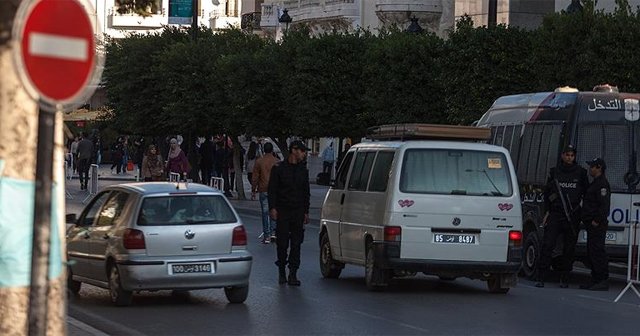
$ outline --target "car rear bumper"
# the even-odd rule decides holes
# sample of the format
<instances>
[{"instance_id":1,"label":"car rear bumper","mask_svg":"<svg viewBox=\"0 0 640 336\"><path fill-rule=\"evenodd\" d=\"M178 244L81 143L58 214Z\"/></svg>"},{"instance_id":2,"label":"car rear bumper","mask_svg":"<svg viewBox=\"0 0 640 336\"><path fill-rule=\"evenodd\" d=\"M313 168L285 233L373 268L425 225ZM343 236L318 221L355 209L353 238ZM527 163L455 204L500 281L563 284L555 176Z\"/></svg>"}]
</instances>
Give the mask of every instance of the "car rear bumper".
<instances>
[{"instance_id":1,"label":"car rear bumper","mask_svg":"<svg viewBox=\"0 0 640 336\"><path fill-rule=\"evenodd\" d=\"M203 256L197 259L186 259L156 260L145 258L138 259L130 258L117 261L121 276L122 287L127 290L166 290L179 289L184 290L214 288L233 286L248 286L253 257L247 252L220 257L209 257ZM171 274L171 264L193 264L196 263L213 263L213 273L195 273Z\"/></svg>"},{"instance_id":2,"label":"car rear bumper","mask_svg":"<svg viewBox=\"0 0 640 336\"><path fill-rule=\"evenodd\" d=\"M410 271L415 272L421 272L429 274L445 274L465 276L469 276L487 274L508 274L517 273L521 266L521 260L502 262L440 260L426 259L408 259L399 257L399 246L380 242L374 244L375 259L378 266L384 268Z\"/></svg>"}]
</instances>

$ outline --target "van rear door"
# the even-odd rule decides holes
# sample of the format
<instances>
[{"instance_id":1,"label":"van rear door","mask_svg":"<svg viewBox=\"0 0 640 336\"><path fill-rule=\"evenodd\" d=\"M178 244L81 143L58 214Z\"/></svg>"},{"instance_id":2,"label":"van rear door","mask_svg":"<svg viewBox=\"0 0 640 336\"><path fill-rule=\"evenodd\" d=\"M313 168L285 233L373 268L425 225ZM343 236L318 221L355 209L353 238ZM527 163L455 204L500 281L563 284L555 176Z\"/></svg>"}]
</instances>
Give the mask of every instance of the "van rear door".
<instances>
[{"instance_id":1,"label":"van rear door","mask_svg":"<svg viewBox=\"0 0 640 336\"><path fill-rule=\"evenodd\" d=\"M404 154L399 186L399 198L394 204L394 212L391 219L391 223L400 223L402 229L401 258L466 261L486 261L503 262L507 261L509 230L521 230L521 210L512 164L503 152L479 150L439 149L421 149L407 149Z\"/></svg>"}]
</instances>

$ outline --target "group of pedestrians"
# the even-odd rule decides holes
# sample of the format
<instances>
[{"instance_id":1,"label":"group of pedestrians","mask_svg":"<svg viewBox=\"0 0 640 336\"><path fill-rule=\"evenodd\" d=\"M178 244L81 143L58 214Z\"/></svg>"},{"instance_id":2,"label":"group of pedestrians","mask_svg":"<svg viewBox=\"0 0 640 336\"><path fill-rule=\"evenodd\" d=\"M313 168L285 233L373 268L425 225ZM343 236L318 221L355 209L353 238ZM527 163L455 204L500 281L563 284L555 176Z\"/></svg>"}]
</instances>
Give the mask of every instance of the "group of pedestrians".
<instances>
[{"instance_id":1,"label":"group of pedestrians","mask_svg":"<svg viewBox=\"0 0 640 336\"><path fill-rule=\"evenodd\" d=\"M100 140L98 136L90 137L87 132L82 131L79 136L75 137L73 142L69 145L67 154L65 160L71 163L72 170L78 173L81 190L87 190L88 186L88 177L91 164L99 162L100 158L100 153L99 148L100 144Z\"/></svg>"},{"instance_id":2,"label":"group of pedestrians","mask_svg":"<svg viewBox=\"0 0 640 336\"><path fill-rule=\"evenodd\" d=\"M560 287L565 288L569 287L569 276L573 265L578 234L582 223L587 233L587 264L591 269L591 280L587 283L581 285L580 289L597 290L608 290L608 260L605 249L605 240L608 223L607 217L610 209L610 187L605 175L606 163L601 157L586 162L589 167L588 173L593 179L590 184L587 175L587 170L576 163L576 147L569 145L563 149L560 165L551 169L547 181L544 194L546 212L542 222L544 229L542 249L538 263L536 287L544 287L549 271L554 251L560 237L563 251L560 266Z\"/></svg>"}]
</instances>

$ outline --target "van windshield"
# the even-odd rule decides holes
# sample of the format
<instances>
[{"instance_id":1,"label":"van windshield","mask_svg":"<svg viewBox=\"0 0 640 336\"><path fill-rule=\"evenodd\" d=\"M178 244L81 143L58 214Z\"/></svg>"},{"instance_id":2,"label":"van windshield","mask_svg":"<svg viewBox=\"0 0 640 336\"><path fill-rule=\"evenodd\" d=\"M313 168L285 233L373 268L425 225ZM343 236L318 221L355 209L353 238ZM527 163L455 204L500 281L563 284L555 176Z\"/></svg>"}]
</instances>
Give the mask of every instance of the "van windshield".
<instances>
[{"instance_id":1,"label":"van windshield","mask_svg":"<svg viewBox=\"0 0 640 336\"><path fill-rule=\"evenodd\" d=\"M513 192L507 159L502 153L496 152L465 150L433 149L408 149L405 153L403 161L400 183L400 191L408 193L448 194L479 196L511 196Z\"/></svg>"}]
</instances>

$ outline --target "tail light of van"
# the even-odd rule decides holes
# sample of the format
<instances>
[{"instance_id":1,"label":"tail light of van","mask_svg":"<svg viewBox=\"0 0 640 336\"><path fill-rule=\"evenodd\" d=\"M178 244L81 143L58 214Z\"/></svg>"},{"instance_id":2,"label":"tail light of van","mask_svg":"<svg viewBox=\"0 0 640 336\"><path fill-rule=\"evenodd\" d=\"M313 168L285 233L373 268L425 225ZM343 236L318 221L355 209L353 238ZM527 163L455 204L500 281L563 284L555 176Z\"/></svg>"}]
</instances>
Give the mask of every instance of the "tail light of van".
<instances>
[{"instance_id":1,"label":"tail light of van","mask_svg":"<svg viewBox=\"0 0 640 336\"><path fill-rule=\"evenodd\" d=\"M523 235L521 231L517 231L511 230L513 231L509 231L509 245L512 246L516 247L517 246L521 246L522 244Z\"/></svg>"},{"instance_id":2,"label":"tail light of van","mask_svg":"<svg viewBox=\"0 0 640 336\"><path fill-rule=\"evenodd\" d=\"M136 229L132 229L128 228L129 229L125 229L123 236L123 244L124 248L129 249L145 249L146 247L144 235L142 231Z\"/></svg>"},{"instance_id":3,"label":"tail light of van","mask_svg":"<svg viewBox=\"0 0 640 336\"><path fill-rule=\"evenodd\" d=\"M402 231L401 227L397 226L386 226L384 229L384 240L388 242L391 241L397 241L397 242L401 241L401 237Z\"/></svg>"},{"instance_id":4,"label":"tail light of van","mask_svg":"<svg viewBox=\"0 0 640 336\"><path fill-rule=\"evenodd\" d=\"M520 231L513 230L509 231L508 238L509 239L508 248L507 260L510 262L522 262L522 249L523 233Z\"/></svg>"},{"instance_id":5,"label":"tail light of van","mask_svg":"<svg viewBox=\"0 0 640 336\"><path fill-rule=\"evenodd\" d=\"M232 246L246 246L247 244L247 237L246 232L244 226L240 225L242 226L238 226L233 229L232 242Z\"/></svg>"}]
</instances>

